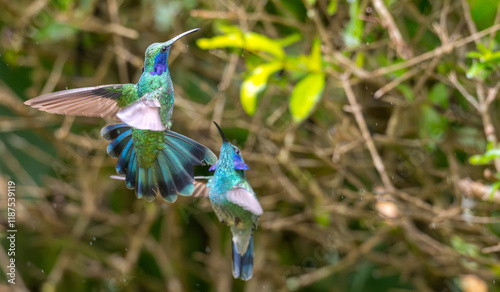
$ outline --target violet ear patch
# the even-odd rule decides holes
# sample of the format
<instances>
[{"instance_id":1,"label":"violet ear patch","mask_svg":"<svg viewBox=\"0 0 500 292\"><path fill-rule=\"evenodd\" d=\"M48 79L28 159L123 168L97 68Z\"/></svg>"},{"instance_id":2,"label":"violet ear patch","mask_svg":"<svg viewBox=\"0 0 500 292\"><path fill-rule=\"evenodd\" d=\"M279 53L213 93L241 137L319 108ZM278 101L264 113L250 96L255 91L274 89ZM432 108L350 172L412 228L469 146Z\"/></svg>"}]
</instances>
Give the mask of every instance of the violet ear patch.
<instances>
[{"instance_id":1,"label":"violet ear patch","mask_svg":"<svg viewBox=\"0 0 500 292\"><path fill-rule=\"evenodd\" d=\"M235 155L234 158L233 164L235 169L240 170L248 170L249 168L247 164L243 162L243 161L239 156Z\"/></svg>"}]
</instances>

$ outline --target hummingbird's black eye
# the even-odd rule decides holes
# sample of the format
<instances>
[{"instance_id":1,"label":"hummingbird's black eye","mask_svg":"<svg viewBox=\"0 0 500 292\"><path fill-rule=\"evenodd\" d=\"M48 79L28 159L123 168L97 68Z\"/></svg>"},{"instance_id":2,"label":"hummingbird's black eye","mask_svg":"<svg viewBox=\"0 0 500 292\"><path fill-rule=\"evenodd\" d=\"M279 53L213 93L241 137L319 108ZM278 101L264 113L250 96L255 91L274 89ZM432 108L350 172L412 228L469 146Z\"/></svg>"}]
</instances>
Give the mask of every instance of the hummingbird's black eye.
<instances>
[{"instance_id":1,"label":"hummingbird's black eye","mask_svg":"<svg viewBox=\"0 0 500 292\"><path fill-rule=\"evenodd\" d=\"M239 155L241 154L239 149L236 148L234 149L236 154Z\"/></svg>"},{"instance_id":2,"label":"hummingbird's black eye","mask_svg":"<svg viewBox=\"0 0 500 292\"><path fill-rule=\"evenodd\" d=\"M142 67L142 73L144 73L144 67Z\"/></svg>"},{"instance_id":3,"label":"hummingbird's black eye","mask_svg":"<svg viewBox=\"0 0 500 292\"><path fill-rule=\"evenodd\" d=\"M163 46L161 49L161 52L164 53L167 51L167 46Z\"/></svg>"}]
</instances>

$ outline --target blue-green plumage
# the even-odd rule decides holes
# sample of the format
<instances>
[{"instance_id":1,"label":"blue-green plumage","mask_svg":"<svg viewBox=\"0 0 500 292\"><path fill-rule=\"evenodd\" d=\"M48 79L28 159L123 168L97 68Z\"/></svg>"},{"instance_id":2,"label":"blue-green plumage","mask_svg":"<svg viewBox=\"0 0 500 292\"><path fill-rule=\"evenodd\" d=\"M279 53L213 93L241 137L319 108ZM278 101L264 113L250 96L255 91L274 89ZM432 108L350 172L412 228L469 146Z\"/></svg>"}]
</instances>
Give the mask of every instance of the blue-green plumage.
<instances>
[{"instance_id":1,"label":"blue-green plumage","mask_svg":"<svg viewBox=\"0 0 500 292\"><path fill-rule=\"evenodd\" d=\"M137 84L118 84L67 90L48 94L29 100L26 104L50 113L84 116L95 116L121 119L123 123L106 126L101 132L102 136L111 142L107 149L109 155L117 159L116 172L125 177L127 188L135 189L138 197L151 201L159 194L170 203L176 200L177 194L190 195L193 191L193 165L213 164L217 158L209 149L195 141L171 131L170 130L174 101L173 85L168 68L168 58L171 46L177 40L186 34L199 30L195 29L181 34L166 42L152 44L146 49L143 73Z\"/></svg>"},{"instance_id":2,"label":"blue-green plumage","mask_svg":"<svg viewBox=\"0 0 500 292\"><path fill-rule=\"evenodd\" d=\"M219 220L230 227L232 235L233 261L233 277L247 280L252 277L253 265L253 231L257 226L257 222L263 211L252 188L245 177L245 172L248 168L242 157L239 149L235 146L228 142L219 126L215 124L219 130L223 140L219 158L217 162L209 170L216 170L213 176L208 183L210 201Z\"/></svg>"}]
</instances>

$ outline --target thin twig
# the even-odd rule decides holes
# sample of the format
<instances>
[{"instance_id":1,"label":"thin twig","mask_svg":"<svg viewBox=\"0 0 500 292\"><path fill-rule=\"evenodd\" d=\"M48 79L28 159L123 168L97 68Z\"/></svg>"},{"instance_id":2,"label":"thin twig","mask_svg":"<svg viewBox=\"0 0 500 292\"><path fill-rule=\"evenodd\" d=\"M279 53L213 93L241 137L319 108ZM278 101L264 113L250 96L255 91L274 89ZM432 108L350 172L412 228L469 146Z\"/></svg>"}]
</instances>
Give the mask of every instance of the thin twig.
<instances>
[{"instance_id":1,"label":"thin twig","mask_svg":"<svg viewBox=\"0 0 500 292\"><path fill-rule=\"evenodd\" d=\"M373 96L376 99L378 99L406 80L414 76L418 73L421 72L421 68L413 68L413 69L394 79L390 82L385 85L381 88L376 91Z\"/></svg>"},{"instance_id":2,"label":"thin twig","mask_svg":"<svg viewBox=\"0 0 500 292\"><path fill-rule=\"evenodd\" d=\"M384 165L373 140L368 129L366 122L361 111L361 107L357 101L349 81L349 73L345 73L342 77L342 84L352 111L367 147L373 160L374 165L378 172L380 176L386 190L390 192L394 190L394 187L387 173Z\"/></svg>"},{"instance_id":3,"label":"thin twig","mask_svg":"<svg viewBox=\"0 0 500 292\"><path fill-rule=\"evenodd\" d=\"M413 53L411 49L404 40L392 16L385 5L384 0L372 0L374 7L377 11L380 16L380 21L383 27L386 28L399 56L400 56L404 59L408 59L412 57Z\"/></svg>"}]
</instances>

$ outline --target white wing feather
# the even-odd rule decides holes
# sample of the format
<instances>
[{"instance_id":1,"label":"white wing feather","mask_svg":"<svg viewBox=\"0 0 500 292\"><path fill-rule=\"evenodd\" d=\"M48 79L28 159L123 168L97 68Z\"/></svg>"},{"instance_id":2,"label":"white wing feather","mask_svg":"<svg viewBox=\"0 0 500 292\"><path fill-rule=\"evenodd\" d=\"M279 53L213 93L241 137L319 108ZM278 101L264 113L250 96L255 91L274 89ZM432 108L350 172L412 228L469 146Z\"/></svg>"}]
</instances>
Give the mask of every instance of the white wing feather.
<instances>
[{"instance_id":1,"label":"white wing feather","mask_svg":"<svg viewBox=\"0 0 500 292\"><path fill-rule=\"evenodd\" d=\"M137 101L126 107L117 113L117 116L120 120L136 129L148 130L157 131L163 131L166 129L161 120L160 111L159 111L161 106L159 101L156 99L141 99Z\"/></svg>"},{"instance_id":2,"label":"white wing feather","mask_svg":"<svg viewBox=\"0 0 500 292\"><path fill-rule=\"evenodd\" d=\"M227 199L231 202L252 213L258 216L262 215L263 210L260 204L254 194L250 192L243 188L236 188L227 192Z\"/></svg>"}]
</instances>

